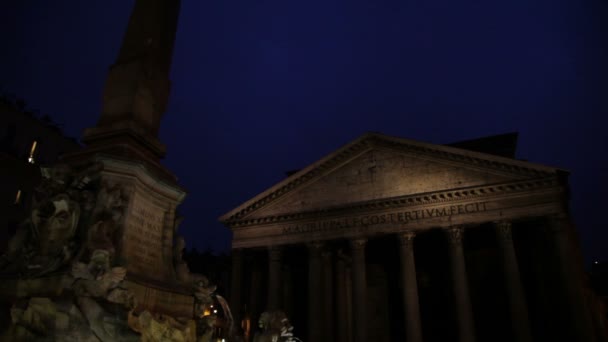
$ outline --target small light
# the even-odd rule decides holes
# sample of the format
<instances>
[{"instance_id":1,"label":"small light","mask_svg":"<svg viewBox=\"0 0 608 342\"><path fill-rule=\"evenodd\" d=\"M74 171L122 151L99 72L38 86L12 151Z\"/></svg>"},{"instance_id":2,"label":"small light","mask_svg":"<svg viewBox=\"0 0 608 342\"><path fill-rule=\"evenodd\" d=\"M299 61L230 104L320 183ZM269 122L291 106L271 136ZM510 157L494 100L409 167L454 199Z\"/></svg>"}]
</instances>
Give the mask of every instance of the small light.
<instances>
[{"instance_id":1,"label":"small light","mask_svg":"<svg viewBox=\"0 0 608 342\"><path fill-rule=\"evenodd\" d=\"M34 164L34 155L36 151L37 146L37 142L38 141L34 140L31 147L29 156L28 161L29 163Z\"/></svg>"},{"instance_id":2,"label":"small light","mask_svg":"<svg viewBox=\"0 0 608 342\"><path fill-rule=\"evenodd\" d=\"M217 313L217 310L213 310L214 313Z\"/></svg>"},{"instance_id":3,"label":"small light","mask_svg":"<svg viewBox=\"0 0 608 342\"><path fill-rule=\"evenodd\" d=\"M600 263L598 261L594 261L594 265L595 263L596 265Z\"/></svg>"},{"instance_id":4,"label":"small light","mask_svg":"<svg viewBox=\"0 0 608 342\"><path fill-rule=\"evenodd\" d=\"M18 190L16 196L14 203L16 205L20 203L21 199L21 190Z\"/></svg>"}]
</instances>

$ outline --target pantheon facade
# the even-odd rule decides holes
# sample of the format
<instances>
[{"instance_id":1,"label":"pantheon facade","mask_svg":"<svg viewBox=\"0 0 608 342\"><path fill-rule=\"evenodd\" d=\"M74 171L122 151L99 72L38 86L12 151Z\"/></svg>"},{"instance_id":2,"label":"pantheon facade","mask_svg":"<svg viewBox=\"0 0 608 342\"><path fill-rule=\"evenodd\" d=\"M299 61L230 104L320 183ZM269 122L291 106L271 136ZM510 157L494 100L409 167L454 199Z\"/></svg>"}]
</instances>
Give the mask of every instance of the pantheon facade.
<instances>
[{"instance_id":1,"label":"pantheon facade","mask_svg":"<svg viewBox=\"0 0 608 342\"><path fill-rule=\"evenodd\" d=\"M438 145L372 133L368 133L290 176L221 217L221 221L232 230L232 277L229 298L234 314L247 334L255 329L260 312L277 309L285 311L295 327L295 335L308 342L483 341L595 341L594 322L585 294L585 278L575 230L569 216L568 171L515 159L514 148L491 148L517 136L507 135L450 145Z\"/></svg>"}]
</instances>

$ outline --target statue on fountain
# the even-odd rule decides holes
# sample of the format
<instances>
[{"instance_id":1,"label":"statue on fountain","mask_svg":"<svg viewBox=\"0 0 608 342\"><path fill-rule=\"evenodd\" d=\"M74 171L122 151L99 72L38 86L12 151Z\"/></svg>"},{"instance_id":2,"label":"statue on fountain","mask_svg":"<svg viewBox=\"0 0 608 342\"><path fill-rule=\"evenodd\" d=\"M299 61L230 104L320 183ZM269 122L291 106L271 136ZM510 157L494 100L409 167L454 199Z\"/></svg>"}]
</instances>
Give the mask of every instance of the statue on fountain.
<instances>
[{"instance_id":1,"label":"statue on fountain","mask_svg":"<svg viewBox=\"0 0 608 342\"><path fill-rule=\"evenodd\" d=\"M122 222L126 205L125 195L120 185L99 182L100 165L94 164L80 172L62 164L49 168L41 168L42 181L35 194L31 214L20 227L10 242L7 252L0 259L0 276L5 283L14 282L21 289L11 310L12 324L2 339L20 341L45 339L55 341L117 341L137 340L138 335L127 326L127 314L135 305L133 297L124 284L126 269L117 263L114 257L116 241L113 232Z\"/></svg>"},{"instance_id":2,"label":"statue on fountain","mask_svg":"<svg viewBox=\"0 0 608 342\"><path fill-rule=\"evenodd\" d=\"M99 174L103 167L94 164L79 173L64 164L42 169L42 182L36 191L31 214L20 227L10 242L7 252L0 257L0 282L13 281L21 293L6 289L5 295L17 296L11 311L12 323L9 330L0 335L0 340L24 341L46 339L52 341L150 341L209 342L217 322L216 315L203 315L216 301L215 287L205 276L191 273L182 259L183 239L178 237L175 242L175 261L178 281L190 287L194 302L194 316L187 319L200 320L199 329L185 321L147 311L136 311L137 303L125 283L127 270L117 257L121 231L129 198L122 185L102 182Z\"/></svg>"},{"instance_id":3,"label":"statue on fountain","mask_svg":"<svg viewBox=\"0 0 608 342\"><path fill-rule=\"evenodd\" d=\"M292 342L301 341L301 340L293 336L293 327L289 321L285 313L276 309L275 311L267 311L261 314L258 324L261 331L255 335L253 342Z\"/></svg>"},{"instance_id":4,"label":"statue on fountain","mask_svg":"<svg viewBox=\"0 0 608 342\"><path fill-rule=\"evenodd\" d=\"M29 277L42 276L59 270L67 266L77 251L78 240L83 227L81 224L90 216L94 203L94 195L86 186L95 179L95 165L81 174L74 175L71 169L66 165L58 165L53 168L41 168L42 180L33 197L32 210L29 217L21 224L13 237L9 242L6 253L0 257L0 274L5 276L14 275Z\"/></svg>"}]
</instances>

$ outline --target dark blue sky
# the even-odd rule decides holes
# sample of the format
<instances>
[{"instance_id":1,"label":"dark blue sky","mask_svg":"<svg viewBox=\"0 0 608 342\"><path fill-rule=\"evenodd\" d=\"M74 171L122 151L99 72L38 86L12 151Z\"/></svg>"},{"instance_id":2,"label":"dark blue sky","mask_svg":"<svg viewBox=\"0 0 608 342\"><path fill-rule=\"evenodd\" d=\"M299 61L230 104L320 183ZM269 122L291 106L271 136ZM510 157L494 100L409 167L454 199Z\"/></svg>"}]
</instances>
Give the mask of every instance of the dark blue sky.
<instances>
[{"instance_id":1,"label":"dark blue sky","mask_svg":"<svg viewBox=\"0 0 608 342\"><path fill-rule=\"evenodd\" d=\"M608 135L606 129L608 110L608 3L604 0L514 0L510 1L452 0L341 0L278 1L183 0L172 68L173 91L161 130L161 139L169 148L165 162L190 192L181 208L185 218L181 231L190 246L229 250L230 233L217 222L217 217L282 179L285 171L303 167L369 130L438 144L512 131L520 132L519 158L571 170L573 218L580 230L586 258L608 258L608 234L604 210L608 210ZM25 99L31 107L51 115L69 135L80 137L83 128L93 126L100 112L102 90L108 66L115 60L134 0L90 1L44 1L24 0L5 3L0 12L0 36L1 42L0 87Z\"/></svg>"}]
</instances>

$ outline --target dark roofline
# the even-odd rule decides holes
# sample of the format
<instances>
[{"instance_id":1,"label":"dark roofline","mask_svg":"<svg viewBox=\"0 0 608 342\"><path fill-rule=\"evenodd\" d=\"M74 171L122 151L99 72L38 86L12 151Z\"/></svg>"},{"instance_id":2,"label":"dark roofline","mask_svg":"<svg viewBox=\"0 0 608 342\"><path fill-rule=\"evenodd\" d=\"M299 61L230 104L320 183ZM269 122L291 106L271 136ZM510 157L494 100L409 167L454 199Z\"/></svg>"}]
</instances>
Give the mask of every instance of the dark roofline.
<instances>
[{"instance_id":1,"label":"dark roofline","mask_svg":"<svg viewBox=\"0 0 608 342\"><path fill-rule=\"evenodd\" d=\"M519 132L512 132L472 139L446 144L444 145L472 151L485 153L510 158L515 158L516 154Z\"/></svg>"}]
</instances>

